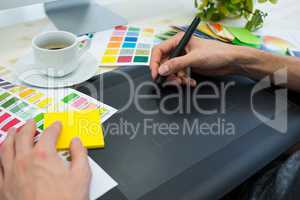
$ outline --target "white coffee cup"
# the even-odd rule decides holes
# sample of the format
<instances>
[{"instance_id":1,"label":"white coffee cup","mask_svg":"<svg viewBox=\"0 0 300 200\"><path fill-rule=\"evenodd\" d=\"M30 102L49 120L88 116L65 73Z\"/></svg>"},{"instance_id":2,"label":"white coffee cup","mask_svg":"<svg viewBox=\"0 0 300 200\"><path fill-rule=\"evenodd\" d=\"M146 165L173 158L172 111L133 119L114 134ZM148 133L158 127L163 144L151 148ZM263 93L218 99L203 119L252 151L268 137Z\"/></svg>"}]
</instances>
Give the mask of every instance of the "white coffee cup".
<instances>
[{"instance_id":1,"label":"white coffee cup","mask_svg":"<svg viewBox=\"0 0 300 200\"><path fill-rule=\"evenodd\" d=\"M32 44L33 51L35 64L41 72L49 76L54 77L62 77L74 71L79 65L80 57L90 48L91 44L91 40L86 36L78 37L70 32L60 31L52 31L46 32L34 37ZM82 45L82 41L86 41L84 46Z\"/></svg>"}]
</instances>

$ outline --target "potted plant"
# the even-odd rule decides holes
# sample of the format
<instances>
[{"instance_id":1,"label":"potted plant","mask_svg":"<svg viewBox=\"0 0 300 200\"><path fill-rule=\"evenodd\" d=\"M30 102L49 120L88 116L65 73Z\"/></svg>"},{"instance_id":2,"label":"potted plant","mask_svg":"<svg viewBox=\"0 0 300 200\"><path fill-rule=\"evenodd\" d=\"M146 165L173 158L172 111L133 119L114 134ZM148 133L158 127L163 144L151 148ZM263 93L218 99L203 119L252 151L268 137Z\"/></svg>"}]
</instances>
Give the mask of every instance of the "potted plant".
<instances>
[{"instance_id":1,"label":"potted plant","mask_svg":"<svg viewBox=\"0 0 300 200\"><path fill-rule=\"evenodd\" d=\"M227 18L244 18L248 21L244 27L251 31L254 31L262 27L264 18L268 15L260 10L255 9L255 0L194 0L195 6L198 10L198 14L201 18L206 20L215 22ZM278 1L276 0L258 0L258 3L263 3L270 2L274 4Z\"/></svg>"}]
</instances>

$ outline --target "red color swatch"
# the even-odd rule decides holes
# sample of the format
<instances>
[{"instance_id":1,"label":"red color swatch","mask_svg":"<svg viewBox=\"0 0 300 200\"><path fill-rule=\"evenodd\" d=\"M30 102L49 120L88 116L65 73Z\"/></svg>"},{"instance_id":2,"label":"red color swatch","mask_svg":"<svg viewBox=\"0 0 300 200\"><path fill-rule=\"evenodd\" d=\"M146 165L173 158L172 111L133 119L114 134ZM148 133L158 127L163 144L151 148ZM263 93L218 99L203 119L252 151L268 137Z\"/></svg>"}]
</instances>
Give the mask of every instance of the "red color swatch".
<instances>
[{"instance_id":1,"label":"red color swatch","mask_svg":"<svg viewBox=\"0 0 300 200\"><path fill-rule=\"evenodd\" d=\"M118 62L121 63L127 63L132 61L132 56L121 56L118 58Z\"/></svg>"},{"instance_id":2,"label":"red color swatch","mask_svg":"<svg viewBox=\"0 0 300 200\"><path fill-rule=\"evenodd\" d=\"M7 113L4 113L4 114L0 116L0 123L9 118L11 115Z\"/></svg>"},{"instance_id":3,"label":"red color swatch","mask_svg":"<svg viewBox=\"0 0 300 200\"><path fill-rule=\"evenodd\" d=\"M127 30L127 27L125 26L117 26L116 25L115 30Z\"/></svg>"},{"instance_id":4,"label":"red color swatch","mask_svg":"<svg viewBox=\"0 0 300 200\"><path fill-rule=\"evenodd\" d=\"M14 119L10 121L1 128L1 130L6 131L4 132L8 131L8 129L14 126L20 122L21 121L15 118Z\"/></svg>"}]
</instances>

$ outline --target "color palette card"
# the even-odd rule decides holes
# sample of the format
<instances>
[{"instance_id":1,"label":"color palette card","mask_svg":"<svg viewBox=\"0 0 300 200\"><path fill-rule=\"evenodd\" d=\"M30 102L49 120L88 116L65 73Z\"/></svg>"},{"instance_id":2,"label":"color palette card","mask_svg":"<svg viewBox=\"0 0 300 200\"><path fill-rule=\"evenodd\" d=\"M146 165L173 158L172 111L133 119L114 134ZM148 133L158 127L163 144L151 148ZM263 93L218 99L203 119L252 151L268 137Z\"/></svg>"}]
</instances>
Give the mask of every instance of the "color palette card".
<instances>
[{"instance_id":1,"label":"color palette card","mask_svg":"<svg viewBox=\"0 0 300 200\"><path fill-rule=\"evenodd\" d=\"M92 117L98 121L98 127L100 124L100 120L97 120L100 115L100 111L105 117L102 119L102 123L117 111L117 110L98 101L97 100L72 89L52 90L43 90L30 88L20 85L16 85L1 78L0 79L0 146L5 141L7 134L7 130L12 127L19 129L23 126L26 120L33 118L37 123L38 129L36 135L38 136L40 132L45 128L43 127L44 121L44 112L51 109L57 108L62 109L83 110L87 108L100 108L97 113L98 116L94 116ZM96 162L89 158L89 162L92 173L92 178L90 188L90 199L96 199L118 185L116 181L111 178ZM69 152L65 151L58 153L68 165L71 158Z\"/></svg>"},{"instance_id":2,"label":"color palette card","mask_svg":"<svg viewBox=\"0 0 300 200\"><path fill-rule=\"evenodd\" d=\"M52 104L48 106L45 110L47 112L53 112L72 111L99 109L101 114L101 120L102 124L104 122L117 112L118 111L114 108L95 99L76 90L68 88L63 88L65 89L53 90L44 90L46 89L40 90L38 91L42 91L54 99L55 103Z\"/></svg>"},{"instance_id":3,"label":"color palette card","mask_svg":"<svg viewBox=\"0 0 300 200\"><path fill-rule=\"evenodd\" d=\"M108 66L141 65L149 65L151 53L152 48L156 39L155 37L156 31L154 28L145 28L129 26L118 26L111 30L99 33L94 37L92 48L94 55L100 59L100 66Z\"/></svg>"},{"instance_id":4,"label":"color palette card","mask_svg":"<svg viewBox=\"0 0 300 200\"><path fill-rule=\"evenodd\" d=\"M44 130L44 112L73 111L91 109L98 109L100 110L103 122L113 115L117 110L95 99L77 91L69 88L65 89L48 90L36 89L20 85L16 85L0 78L0 130L6 132L9 128L14 127L18 128L22 126L24 122L30 119L34 119L36 122L38 131L40 132ZM0 141L5 138L1 134Z\"/></svg>"},{"instance_id":5,"label":"color palette card","mask_svg":"<svg viewBox=\"0 0 300 200\"><path fill-rule=\"evenodd\" d=\"M263 43L260 49L263 50L275 53L275 54L286 55L287 55L288 51L288 49L292 49L296 47L293 44L286 40L275 36L264 35L266 36L263 36Z\"/></svg>"},{"instance_id":6,"label":"color palette card","mask_svg":"<svg viewBox=\"0 0 300 200\"><path fill-rule=\"evenodd\" d=\"M232 42L235 38L222 24L218 23L207 23L207 24L211 31L221 38L224 38L222 39L229 41L227 42Z\"/></svg>"}]
</instances>

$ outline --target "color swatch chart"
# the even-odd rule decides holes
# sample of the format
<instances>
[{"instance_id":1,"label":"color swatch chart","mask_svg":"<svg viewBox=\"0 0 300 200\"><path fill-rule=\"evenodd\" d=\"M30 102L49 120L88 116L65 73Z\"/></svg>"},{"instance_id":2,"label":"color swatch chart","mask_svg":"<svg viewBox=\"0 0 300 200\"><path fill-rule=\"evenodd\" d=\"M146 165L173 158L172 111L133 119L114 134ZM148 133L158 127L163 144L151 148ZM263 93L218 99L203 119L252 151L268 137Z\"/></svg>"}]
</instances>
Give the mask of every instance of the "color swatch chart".
<instances>
[{"instance_id":1,"label":"color swatch chart","mask_svg":"<svg viewBox=\"0 0 300 200\"><path fill-rule=\"evenodd\" d=\"M59 108L62 109L72 109L77 110L97 108L101 108L102 113L101 114L102 121L104 121L114 114L117 110L73 89L51 90L39 90L18 85L15 85L5 80L0 78L0 146L7 136L7 132L9 128L14 127L20 129L29 118L34 118L37 124L38 130L44 130L43 129L44 113L46 110ZM118 185L96 162L89 158L89 162L92 173L90 188L90 199L96 199ZM70 154L66 151L58 153L67 164L70 158ZM50 98L49 94L54 94L57 95ZM37 131L37 135L41 132Z\"/></svg>"},{"instance_id":2,"label":"color swatch chart","mask_svg":"<svg viewBox=\"0 0 300 200\"><path fill-rule=\"evenodd\" d=\"M295 47L293 44L286 40L275 36L271 36L265 35L267 36L263 36L263 43L261 47L261 50L263 50L279 54L284 55L286 55L288 49L294 49Z\"/></svg>"},{"instance_id":3,"label":"color swatch chart","mask_svg":"<svg viewBox=\"0 0 300 200\"><path fill-rule=\"evenodd\" d=\"M44 90L47 95L52 97L56 99L56 103L53 104L47 108L48 113L49 112L59 112L69 110L86 110L99 108L101 113L101 119L103 123L115 113L117 112L117 110L89 96L70 88L64 88L66 89L54 90Z\"/></svg>"},{"instance_id":4,"label":"color swatch chart","mask_svg":"<svg viewBox=\"0 0 300 200\"><path fill-rule=\"evenodd\" d=\"M100 33L96 36L96 42L99 47L100 53L100 65L116 66L129 65L149 65L150 58L151 54L151 50L154 44L155 40L155 28L144 28L128 26L116 26L112 31L108 31ZM99 58L99 51L97 56Z\"/></svg>"},{"instance_id":5,"label":"color swatch chart","mask_svg":"<svg viewBox=\"0 0 300 200\"><path fill-rule=\"evenodd\" d=\"M53 111L80 110L100 108L101 110L101 118L103 122L118 111L117 110L90 97L77 91L72 89L50 90L39 90L19 85L15 85L5 80L1 79L0 78L0 141L4 140L6 135L1 133L2 132L6 132L10 127L20 128L28 119L34 119L37 125L37 128L40 133L44 128L44 112Z\"/></svg>"}]
</instances>

